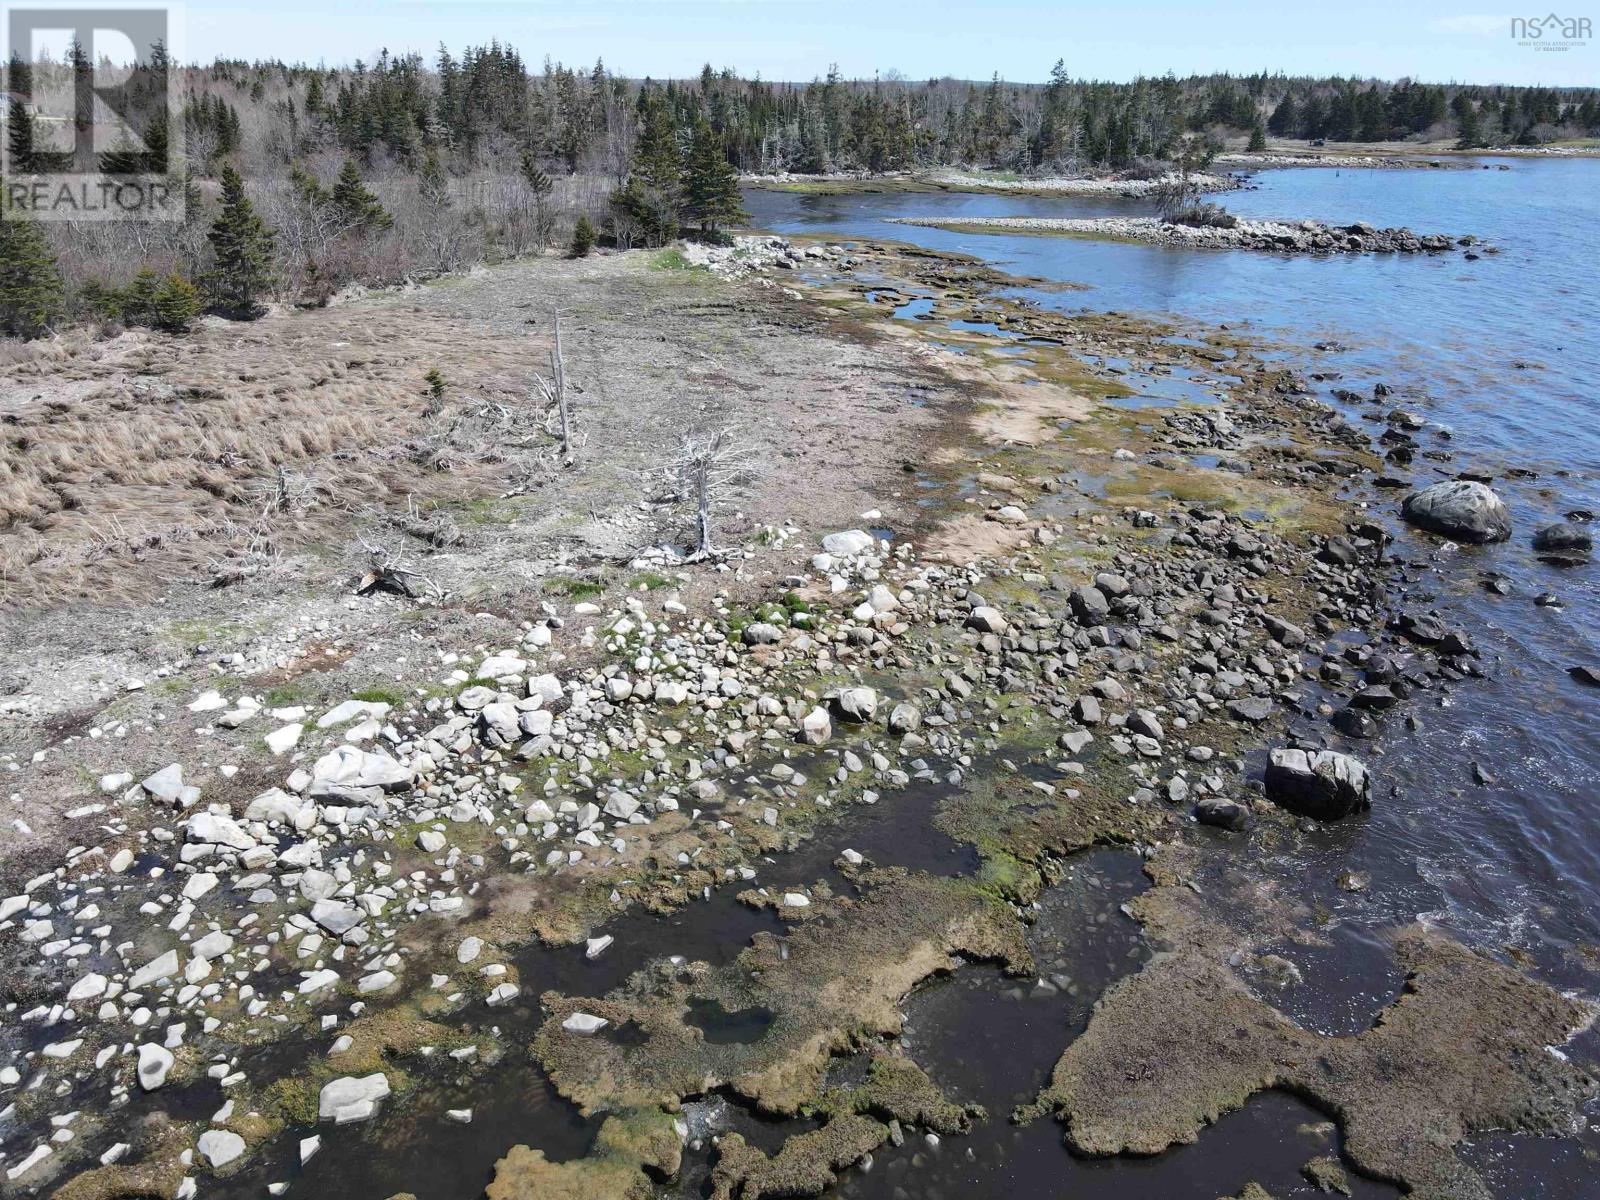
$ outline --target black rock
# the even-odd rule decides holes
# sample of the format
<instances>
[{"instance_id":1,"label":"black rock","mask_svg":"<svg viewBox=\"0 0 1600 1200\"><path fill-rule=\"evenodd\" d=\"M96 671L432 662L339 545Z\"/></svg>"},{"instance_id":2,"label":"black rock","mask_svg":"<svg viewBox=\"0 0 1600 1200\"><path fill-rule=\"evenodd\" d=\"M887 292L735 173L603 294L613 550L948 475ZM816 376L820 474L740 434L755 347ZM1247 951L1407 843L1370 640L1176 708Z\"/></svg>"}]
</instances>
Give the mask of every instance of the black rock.
<instances>
[{"instance_id":1,"label":"black rock","mask_svg":"<svg viewBox=\"0 0 1600 1200\"><path fill-rule=\"evenodd\" d=\"M1244 831L1249 827L1252 818L1249 808L1234 801L1218 797L1209 797L1198 802L1194 809L1194 816L1199 823L1238 832Z\"/></svg>"},{"instance_id":2,"label":"black rock","mask_svg":"<svg viewBox=\"0 0 1600 1200\"><path fill-rule=\"evenodd\" d=\"M1539 529L1533 536L1533 548L1538 551L1587 551L1593 548L1593 538L1589 532L1572 524L1563 522L1550 525Z\"/></svg>"},{"instance_id":3,"label":"black rock","mask_svg":"<svg viewBox=\"0 0 1600 1200\"><path fill-rule=\"evenodd\" d=\"M1273 708L1272 701L1264 697L1252 696L1230 701L1227 706L1227 710L1235 719L1255 723L1265 721L1271 715Z\"/></svg>"},{"instance_id":4,"label":"black rock","mask_svg":"<svg viewBox=\"0 0 1600 1200\"><path fill-rule=\"evenodd\" d=\"M1353 708L1346 708L1335 714L1331 723L1336 730L1349 737L1365 739L1375 735L1377 728L1376 723L1365 713Z\"/></svg>"},{"instance_id":5,"label":"black rock","mask_svg":"<svg viewBox=\"0 0 1600 1200\"><path fill-rule=\"evenodd\" d=\"M1577 681L1592 687L1600 687L1600 665L1576 665L1568 668L1568 673Z\"/></svg>"},{"instance_id":6,"label":"black rock","mask_svg":"<svg viewBox=\"0 0 1600 1200\"><path fill-rule=\"evenodd\" d=\"M1264 781L1268 798L1288 811L1322 820L1337 820L1370 807L1371 779L1363 764L1350 756L1330 751L1307 752L1299 749L1277 749L1271 751Z\"/></svg>"},{"instance_id":7,"label":"black rock","mask_svg":"<svg viewBox=\"0 0 1600 1200\"><path fill-rule=\"evenodd\" d=\"M1400 699L1388 685L1373 685L1363 688L1351 697L1350 704L1354 708L1380 711L1391 707Z\"/></svg>"}]
</instances>

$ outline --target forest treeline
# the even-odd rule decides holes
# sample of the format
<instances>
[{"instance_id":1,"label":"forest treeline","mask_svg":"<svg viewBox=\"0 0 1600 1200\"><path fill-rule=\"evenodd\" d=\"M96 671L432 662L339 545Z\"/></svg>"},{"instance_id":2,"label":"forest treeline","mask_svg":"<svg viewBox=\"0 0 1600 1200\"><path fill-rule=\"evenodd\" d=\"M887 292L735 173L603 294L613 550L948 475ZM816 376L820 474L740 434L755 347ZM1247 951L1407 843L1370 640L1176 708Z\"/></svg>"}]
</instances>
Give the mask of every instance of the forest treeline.
<instances>
[{"instance_id":1,"label":"forest treeline","mask_svg":"<svg viewBox=\"0 0 1600 1200\"><path fill-rule=\"evenodd\" d=\"M571 240L660 245L688 227L710 234L739 218L736 174L878 172L949 166L1039 174L1151 167L1198 134L1214 145L1263 147L1267 137L1337 141L1449 141L1464 149L1529 144L1600 134L1600 90L1486 86L1258 74L1144 78L1122 84L1074 78L1060 61L1043 84L844 77L835 69L807 83L770 82L707 66L696 79L654 81L549 62L533 69L510 44L492 43L434 57L388 54L337 69L275 62L220 61L179 71L189 222L133 237L122 225L52 225L33 235L32 259L53 256L60 286L37 311L116 319L151 306L115 302L137 280L147 298L155 280L192 282L204 296L239 309L240 290L218 284L217 224L228 212L263 226L251 256L251 296L317 303L351 281L382 282L535 251ZM53 166L43 132L25 100L33 90L88 67L79 54L63 62L7 66L9 171ZM157 105L142 135L159 151L174 133ZM101 156L103 172L141 170L139 154L121 151ZM364 216L354 188L361 188L384 218Z\"/></svg>"}]
</instances>

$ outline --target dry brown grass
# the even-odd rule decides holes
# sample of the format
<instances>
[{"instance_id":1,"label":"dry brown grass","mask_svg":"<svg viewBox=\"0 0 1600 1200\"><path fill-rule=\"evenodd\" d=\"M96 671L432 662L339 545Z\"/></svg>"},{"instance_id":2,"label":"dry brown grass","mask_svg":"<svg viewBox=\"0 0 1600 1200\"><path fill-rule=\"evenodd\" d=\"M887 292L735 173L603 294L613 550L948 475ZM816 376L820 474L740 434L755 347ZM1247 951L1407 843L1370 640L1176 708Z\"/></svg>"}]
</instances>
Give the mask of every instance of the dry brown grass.
<instances>
[{"instance_id":1,"label":"dry brown grass","mask_svg":"<svg viewBox=\"0 0 1600 1200\"><path fill-rule=\"evenodd\" d=\"M185 340L134 332L100 343L81 334L7 349L9 383L0 394L0 600L9 605L38 605L75 597L122 599L145 595L161 580L216 571L216 563L265 546L279 551L315 538L366 505L405 511L409 499L455 500L503 485L510 466L496 443L517 433L502 420L495 436L470 438L468 452L439 452L451 430L489 400L515 416L526 410L525 433L540 431L540 415L528 398L528 366L545 352L534 339L512 343L454 321L419 316L401 300L271 317L251 325L214 325ZM444 406L430 406L423 375L436 366L448 382ZM291 472L299 494L291 504L274 497L280 470Z\"/></svg>"}]
</instances>

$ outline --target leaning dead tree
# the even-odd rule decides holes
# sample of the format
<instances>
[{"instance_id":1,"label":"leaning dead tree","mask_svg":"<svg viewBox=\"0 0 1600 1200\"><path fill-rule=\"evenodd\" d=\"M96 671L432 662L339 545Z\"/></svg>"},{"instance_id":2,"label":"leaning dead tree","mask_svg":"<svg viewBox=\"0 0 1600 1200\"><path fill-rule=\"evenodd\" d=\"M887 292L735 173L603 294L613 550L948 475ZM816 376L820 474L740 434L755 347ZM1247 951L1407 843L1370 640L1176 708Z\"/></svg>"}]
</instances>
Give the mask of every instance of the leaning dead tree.
<instances>
[{"instance_id":1,"label":"leaning dead tree","mask_svg":"<svg viewBox=\"0 0 1600 1200\"><path fill-rule=\"evenodd\" d=\"M535 384L541 393L547 406L545 426L548 433L557 438L562 465L569 466L574 462L576 445L582 439L576 428L569 401L569 390L565 370L561 323L559 310L553 310L554 337L549 359L550 379L535 375Z\"/></svg>"},{"instance_id":2,"label":"leaning dead tree","mask_svg":"<svg viewBox=\"0 0 1600 1200\"><path fill-rule=\"evenodd\" d=\"M738 443L730 429L723 429L709 435L686 435L677 459L668 469L667 474L679 503L692 500L695 506L695 547L690 556L691 562L719 556L713 538L713 519L744 495L751 477L751 451Z\"/></svg>"}]
</instances>

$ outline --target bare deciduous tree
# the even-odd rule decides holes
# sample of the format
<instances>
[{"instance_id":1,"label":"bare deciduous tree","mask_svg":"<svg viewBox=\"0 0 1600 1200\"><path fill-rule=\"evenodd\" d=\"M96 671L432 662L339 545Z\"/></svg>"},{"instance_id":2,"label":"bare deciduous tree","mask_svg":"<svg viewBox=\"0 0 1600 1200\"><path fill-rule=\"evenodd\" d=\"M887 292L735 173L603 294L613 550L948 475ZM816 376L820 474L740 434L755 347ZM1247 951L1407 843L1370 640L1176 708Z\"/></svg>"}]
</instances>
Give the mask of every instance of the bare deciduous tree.
<instances>
[{"instance_id":1,"label":"bare deciduous tree","mask_svg":"<svg viewBox=\"0 0 1600 1200\"><path fill-rule=\"evenodd\" d=\"M726 428L710 434L686 436L677 459L666 471L679 503L692 499L695 506L695 547L690 556L691 562L718 556L713 535L713 519L743 495L750 480L752 451L737 442L731 429Z\"/></svg>"}]
</instances>

